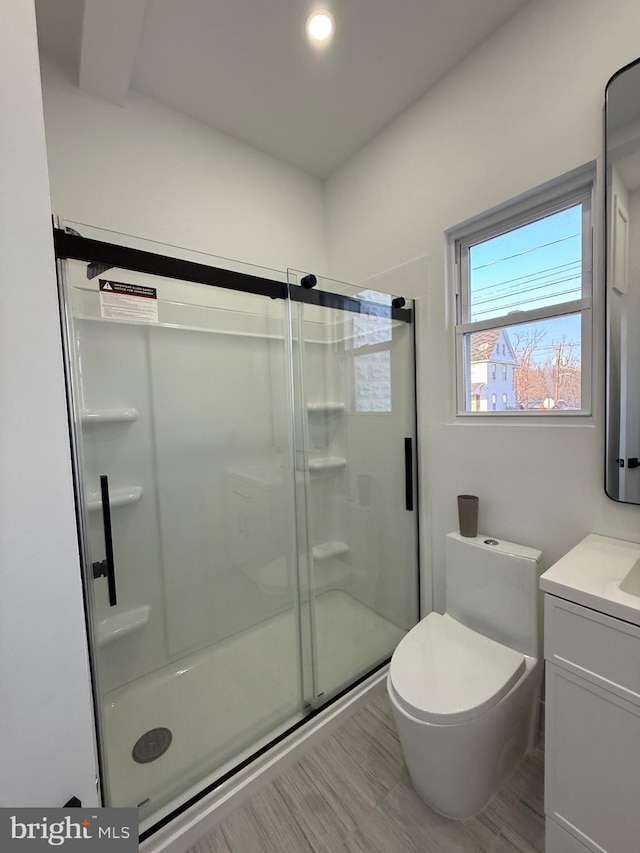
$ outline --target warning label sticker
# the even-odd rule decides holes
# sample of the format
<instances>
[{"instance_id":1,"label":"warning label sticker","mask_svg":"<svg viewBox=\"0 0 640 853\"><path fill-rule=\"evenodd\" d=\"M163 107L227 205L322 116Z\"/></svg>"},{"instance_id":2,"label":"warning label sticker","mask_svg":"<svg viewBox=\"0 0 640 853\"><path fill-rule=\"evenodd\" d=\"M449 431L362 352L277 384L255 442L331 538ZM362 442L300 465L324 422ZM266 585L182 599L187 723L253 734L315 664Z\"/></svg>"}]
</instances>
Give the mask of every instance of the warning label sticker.
<instances>
[{"instance_id":1,"label":"warning label sticker","mask_svg":"<svg viewBox=\"0 0 640 853\"><path fill-rule=\"evenodd\" d=\"M120 282L104 279L99 279L101 317L106 319L123 320L153 323L158 323L158 305L156 288Z\"/></svg>"}]
</instances>

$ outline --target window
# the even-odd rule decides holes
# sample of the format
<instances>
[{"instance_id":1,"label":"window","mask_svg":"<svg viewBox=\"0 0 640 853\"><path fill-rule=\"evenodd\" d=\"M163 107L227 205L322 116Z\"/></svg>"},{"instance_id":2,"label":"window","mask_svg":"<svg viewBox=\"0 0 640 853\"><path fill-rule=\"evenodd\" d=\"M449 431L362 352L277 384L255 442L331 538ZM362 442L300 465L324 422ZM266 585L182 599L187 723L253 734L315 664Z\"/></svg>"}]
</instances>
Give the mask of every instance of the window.
<instances>
[{"instance_id":1,"label":"window","mask_svg":"<svg viewBox=\"0 0 640 853\"><path fill-rule=\"evenodd\" d=\"M376 316L374 305L379 304L386 307L391 304L392 296L371 290L363 290L357 294L359 298L370 303L372 314L351 314L349 320L351 327L350 334L345 344L345 349L354 351L352 361L353 366L351 402L350 410L354 412L392 412L391 383L391 357L392 325L385 311L381 309L380 316ZM367 351L358 353L362 348Z\"/></svg>"},{"instance_id":2,"label":"window","mask_svg":"<svg viewBox=\"0 0 640 853\"><path fill-rule=\"evenodd\" d=\"M478 413L545 415L589 414L591 398L592 262L591 205L592 183L583 177L568 188L566 183L524 202L520 202L474 222L472 228L454 229L449 236L455 259L457 414ZM500 399L494 394L497 365L501 365Z\"/></svg>"}]
</instances>

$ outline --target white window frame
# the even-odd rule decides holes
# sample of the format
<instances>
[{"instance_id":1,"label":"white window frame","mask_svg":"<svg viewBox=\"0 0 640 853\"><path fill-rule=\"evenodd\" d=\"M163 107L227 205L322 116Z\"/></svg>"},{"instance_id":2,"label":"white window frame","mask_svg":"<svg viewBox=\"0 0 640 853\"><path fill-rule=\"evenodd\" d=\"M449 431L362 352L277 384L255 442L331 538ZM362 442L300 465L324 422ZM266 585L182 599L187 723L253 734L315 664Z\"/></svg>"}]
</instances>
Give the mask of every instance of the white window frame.
<instances>
[{"instance_id":1,"label":"white window frame","mask_svg":"<svg viewBox=\"0 0 640 853\"><path fill-rule=\"evenodd\" d=\"M456 415L461 418L579 418L590 417L592 413L593 305L593 204L595 177L595 167L590 164L565 177L552 182L517 199L479 216L447 232L455 323ZM501 410L475 411L467 407L465 378L466 348L469 333L501 328L577 313L581 314L581 410ZM542 308L513 312L486 320L469 322L470 293L469 264L469 250L475 245L572 206L582 203L582 293L581 298Z\"/></svg>"}]
</instances>

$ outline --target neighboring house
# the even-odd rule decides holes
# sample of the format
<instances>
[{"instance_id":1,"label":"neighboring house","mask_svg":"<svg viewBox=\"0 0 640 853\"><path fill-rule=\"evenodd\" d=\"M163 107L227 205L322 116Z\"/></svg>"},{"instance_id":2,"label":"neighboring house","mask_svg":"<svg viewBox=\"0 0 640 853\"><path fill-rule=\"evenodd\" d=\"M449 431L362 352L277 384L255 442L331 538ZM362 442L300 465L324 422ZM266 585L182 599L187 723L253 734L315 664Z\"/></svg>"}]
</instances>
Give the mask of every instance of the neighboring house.
<instances>
[{"instance_id":1,"label":"neighboring house","mask_svg":"<svg viewBox=\"0 0 640 853\"><path fill-rule=\"evenodd\" d=\"M515 408L515 387L514 370L519 364L505 328L476 333L471 336L470 353L470 410L475 411L493 411Z\"/></svg>"}]
</instances>

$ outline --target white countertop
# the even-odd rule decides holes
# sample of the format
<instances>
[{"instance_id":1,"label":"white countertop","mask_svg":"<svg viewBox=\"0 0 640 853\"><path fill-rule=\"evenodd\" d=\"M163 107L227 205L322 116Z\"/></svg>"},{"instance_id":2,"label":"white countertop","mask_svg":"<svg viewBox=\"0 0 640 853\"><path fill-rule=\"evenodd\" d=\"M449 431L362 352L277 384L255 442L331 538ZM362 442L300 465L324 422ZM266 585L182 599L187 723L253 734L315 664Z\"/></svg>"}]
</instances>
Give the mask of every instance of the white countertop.
<instances>
[{"instance_id":1,"label":"white countertop","mask_svg":"<svg viewBox=\"0 0 640 853\"><path fill-rule=\"evenodd\" d=\"M544 573L539 582L543 591L622 619L640 626L640 596L630 594L620 589L620 583L640 558L640 544L594 534L590 534Z\"/></svg>"}]
</instances>

